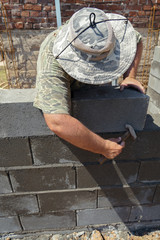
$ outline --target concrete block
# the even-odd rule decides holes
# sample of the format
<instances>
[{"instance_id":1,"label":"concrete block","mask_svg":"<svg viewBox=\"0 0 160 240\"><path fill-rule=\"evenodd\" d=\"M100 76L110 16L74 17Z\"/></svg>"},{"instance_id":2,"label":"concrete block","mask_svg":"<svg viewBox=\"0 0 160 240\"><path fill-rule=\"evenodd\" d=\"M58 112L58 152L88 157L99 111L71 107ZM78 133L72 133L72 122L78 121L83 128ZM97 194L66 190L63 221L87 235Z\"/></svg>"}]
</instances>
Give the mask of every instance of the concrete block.
<instances>
[{"instance_id":1,"label":"concrete block","mask_svg":"<svg viewBox=\"0 0 160 240\"><path fill-rule=\"evenodd\" d=\"M46 213L47 212L65 210L75 210L79 209L96 208L96 206L97 196L96 191L80 191L74 190L76 191L64 192L44 193L38 195L40 204L41 211Z\"/></svg>"},{"instance_id":2,"label":"concrete block","mask_svg":"<svg viewBox=\"0 0 160 240\"><path fill-rule=\"evenodd\" d=\"M70 229L75 227L75 214L74 212L70 212L64 211L66 212L56 212L51 214L45 215L38 215L26 216L22 216L20 217L24 230L28 231L35 230L52 230L65 229L70 228Z\"/></svg>"},{"instance_id":3,"label":"concrete block","mask_svg":"<svg viewBox=\"0 0 160 240\"><path fill-rule=\"evenodd\" d=\"M152 104L153 104L159 108L159 112L160 110L160 91L159 93L155 90L157 89L154 89L149 86L148 85L147 92L147 93L150 97L150 102L152 102ZM150 107L148 107L148 110L150 110ZM159 82L160 84L160 79Z\"/></svg>"},{"instance_id":4,"label":"concrete block","mask_svg":"<svg viewBox=\"0 0 160 240\"><path fill-rule=\"evenodd\" d=\"M117 206L130 206L143 204L152 203L152 201L156 187L154 186L148 186L144 187L127 187L111 188L103 189L98 191L98 206L99 208Z\"/></svg>"},{"instance_id":5,"label":"concrete block","mask_svg":"<svg viewBox=\"0 0 160 240\"><path fill-rule=\"evenodd\" d=\"M151 67L150 74L157 78L157 80L159 80L160 82L160 60L158 61L157 61L153 59L153 61L151 65Z\"/></svg>"},{"instance_id":6,"label":"concrete block","mask_svg":"<svg viewBox=\"0 0 160 240\"><path fill-rule=\"evenodd\" d=\"M23 166L32 165L32 162L30 150L28 140L27 138L1 138L0 141L0 167L20 166Z\"/></svg>"},{"instance_id":7,"label":"concrete block","mask_svg":"<svg viewBox=\"0 0 160 240\"><path fill-rule=\"evenodd\" d=\"M107 87L101 87L85 89L76 91L73 93L72 106L72 111L73 116L80 120L83 124L93 131L96 132L117 132L124 131L126 123L130 124L137 130L142 130L144 127L146 115L149 99L149 97L136 91L132 89L127 89L121 93L119 88L106 86Z\"/></svg>"},{"instance_id":8,"label":"concrete block","mask_svg":"<svg viewBox=\"0 0 160 240\"><path fill-rule=\"evenodd\" d=\"M4 172L0 171L0 193L3 193L1 194L6 193L11 193L12 191L9 181L7 174Z\"/></svg>"},{"instance_id":9,"label":"concrete block","mask_svg":"<svg viewBox=\"0 0 160 240\"><path fill-rule=\"evenodd\" d=\"M155 61L160 62L160 46L155 46L155 48L153 58Z\"/></svg>"},{"instance_id":10,"label":"concrete block","mask_svg":"<svg viewBox=\"0 0 160 240\"><path fill-rule=\"evenodd\" d=\"M21 228L17 217L15 216L11 216L13 217L0 217L0 233L4 233L15 232L21 231Z\"/></svg>"},{"instance_id":11,"label":"concrete block","mask_svg":"<svg viewBox=\"0 0 160 240\"><path fill-rule=\"evenodd\" d=\"M150 73L149 79L148 86L155 91L160 94L160 74L158 79L158 77L156 77ZM159 64L159 69L160 67L160 62ZM148 91L147 89L147 93L148 95Z\"/></svg>"},{"instance_id":12,"label":"concrete block","mask_svg":"<svg viewBox=\"0 0 160 240\"><path fill-rule=\"evenodd\" d=\"M77 211L77 226L83 226L103 224L110 224L122 222L127 222L129 217L130 209L130 207L122 207L120 208L115 208L107 209L103 208L99 209L93 209L81 210Z\"/></svg>"},{"instance_id":13,"label":"concrete block","mask_svg":"<svg viewBox=\"0 0 160 240\"><path fill-rule=\"evenodd\" d=\"M51 167L49 168L41 168L23 169L10 171L10 176L14 191L16 192L37 191L64 189L70 189L75 188L75 170L70 167L57 167L53 168Z\"/></svg>"},{"instance_id":14,"label":"concrete block","mask_svg":"<svg viewBox=\"0 0 160 240\"><path fill-rule=\"evenodd\" d=\"M1 121L0 128L0 138L9 137L18 137L44 135L49 135L53 133L47 128L47 127L44 119L41 112L37 109L33 107L33 101L35 94L35 89L13 89L7 90L1 89L0 92L0 117Z\"/></svg>"},{"instance_id":15,"label":"concrete block","mask_svg":"<svg viewBox=\"0 0 160 240\"><path fill-rule=\"evenodd\" d=\"M119 185L123 185L123 183L124 179L127 183L131 183L136 182L139 165L140 164L135 162L117 163L118 170L118 172L113 163L109 162L109 163L102 165L88 165L84 167L78 167L77 170L77 184L79 188L84 188L100 186ZM123 179L121 179L121 176L123 176Z\"/></svg>"},{"instance_id":16,"label":"concrete block","mask_svg":"<svg viewBox=\"0 0 160 240\"><path fill-rule=\"evenodd\" d=\"M141 162L141 164L139 172L138 180L141 182L145 183L149 182L147 183L154 182L159 182L160 180L160 161L152 161L154 160L150 161Z\"/></svg>"},{"instance_id":17,"label":"concrete block","mask_svg":"<svg viewBox=\"0 0 160 240\"><path fill-rule=\"evenodd\" d=\"M131 211L131 215L130 216L129 221L146 221L159 220L160 218L160 205L141 205L143 206L139 205L141 206L136 206L132 207Z\"/></svg>"},{"instance_id":18,"label":"concrete block","mask_svg":"<svg viewBox=\"0 0 160 240\"><path fill-rule=\"evenodd\" d=\"M153 201L155 203L160 203L160 185L158 186L157 186L156 190Z\"/></svg>"},{"instance_id":19,"label":"concrete block","mask_svg":"<svg viewBox=\"0 0 160 240\"><path fill-rule=\"evenodd\" d=\"M36 196L31 195L27 196L15 196L9 195L11 196L1 196L0 199L0 216L10 216L18 214L24 215L22 214L28 214L39 213L39 210L37 201Z\"/></svg>"},{"instance_id":20,"label":"concrete block","mask_svg":"<svg viewBox=\"0 0 160 240\"><path fill-rule=\"evenodd\" d=\"M56 163L60 163L65 164L63 163L83 162L92 162L97 161L100 157L100 155L89 152L76 147L69 143L55 136L46 136L42 137L31 137L31 145L33 156L35 166L36 165L51 164Z\"/></svg>"}]
</instances>

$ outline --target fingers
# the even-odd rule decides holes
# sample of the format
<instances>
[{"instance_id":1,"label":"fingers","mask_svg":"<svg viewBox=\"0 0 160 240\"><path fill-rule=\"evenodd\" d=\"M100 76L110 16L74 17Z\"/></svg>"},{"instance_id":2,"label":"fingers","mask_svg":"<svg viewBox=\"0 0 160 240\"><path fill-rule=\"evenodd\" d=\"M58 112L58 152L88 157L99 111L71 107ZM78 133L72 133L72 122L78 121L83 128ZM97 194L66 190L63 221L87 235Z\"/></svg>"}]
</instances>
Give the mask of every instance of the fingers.
<instances>
[{"instance_id":1,"label":"fingers","mask_svg":"<svg viewBox=\"0 0 160 240\"><path fill-rule=\"evenodd\" d=\"M124 80L123 81L120 86L120 91L123 91L124 89L125 88L132 87L136 89L142 93L146 93L145 92L144 88L140 82L133 78L128 77Z\"/></svg>"}]
</instances>

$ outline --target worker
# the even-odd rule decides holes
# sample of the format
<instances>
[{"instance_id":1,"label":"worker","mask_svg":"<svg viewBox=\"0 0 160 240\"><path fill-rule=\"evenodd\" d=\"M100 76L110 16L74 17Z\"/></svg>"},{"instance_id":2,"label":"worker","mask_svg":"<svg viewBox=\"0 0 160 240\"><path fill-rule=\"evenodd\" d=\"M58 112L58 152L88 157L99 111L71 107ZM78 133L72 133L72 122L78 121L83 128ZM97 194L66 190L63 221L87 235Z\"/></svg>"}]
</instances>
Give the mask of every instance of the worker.
<instances>
[{"instance_id":1,"label":"worker","mask_svg":"<svg viewBox=\"0 0 160 240\"><path fill-rule=\"evenodd\" d=\"M71 105L71 90L78 89L86 85L107 85L114 81L123 75L124 79L119 87L121 91L127 87L134 87L144 94L144 90L140 82L136 80L137 69L141 58L143 48L140 34L136 32L129 21L123 16L111 13L104 13L102 10L94 8L83 8L73 14L70 20L58 29L50 33L46 38L41 45L37 63L37 77L36 84L37 94L34 102L34 106L42 110L46 123L51 131L52 131L61 138L78 147L96 153L101 154L108 159L112 159L119 155L126 144L124 142L120 143L120 138L105 139L90 130L77 119L70 115Z\"/></svg>"}]
</instances>

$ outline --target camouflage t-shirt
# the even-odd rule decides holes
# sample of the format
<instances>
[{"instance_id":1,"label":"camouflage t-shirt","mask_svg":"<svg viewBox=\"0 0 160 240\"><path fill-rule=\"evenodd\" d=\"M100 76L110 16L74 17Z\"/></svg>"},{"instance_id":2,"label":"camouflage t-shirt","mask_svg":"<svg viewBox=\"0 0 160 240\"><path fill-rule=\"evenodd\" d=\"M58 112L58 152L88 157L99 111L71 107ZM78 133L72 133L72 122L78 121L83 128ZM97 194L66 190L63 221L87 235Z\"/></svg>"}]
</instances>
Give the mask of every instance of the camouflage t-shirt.
<instances>
[{"instance_id":1,"label":"camouflage t-shirt","mask_svg":"<svg viewBox=\"0 0 160 240\"><path fill-rule=\"evenodd\" d=\"M86 84L80 82L74 79L67 74L62 68L58 62L54 57L52 52L55 38L59 30L58 29L48 35L41 45L38 58L37 65L36 91L36 95L33 106L41 109L43 113L60 114L70 114L71 106L71 90L80 88ZM141 36L136 30L137 38L137 42L141 41Z\"/></svg>"}]
</instances>

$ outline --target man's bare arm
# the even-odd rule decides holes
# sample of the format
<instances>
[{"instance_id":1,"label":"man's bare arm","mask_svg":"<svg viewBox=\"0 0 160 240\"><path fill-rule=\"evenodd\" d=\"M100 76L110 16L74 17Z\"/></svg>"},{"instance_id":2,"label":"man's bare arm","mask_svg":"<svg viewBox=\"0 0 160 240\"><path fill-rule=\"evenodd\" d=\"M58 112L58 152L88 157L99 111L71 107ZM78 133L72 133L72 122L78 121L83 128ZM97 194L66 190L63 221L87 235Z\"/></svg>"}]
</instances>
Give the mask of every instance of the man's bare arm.
<instances>
[{"instance_id":1,"label":"man's bare arm","mask_svg":"<svg viewBox=\"0 0 160 240\"><path fill-rule=\"evenodd\" d=\"M119 138L113 139L109 139L107 140L94 133L87 128L79 121L73 117L69 115L65 114L44 114L44 117L47 124L51 131L52 131L61 138L80 148L96 153L104 155L106 158L111 159L115 158L116 156L120 154L124 146L124 141L121 145L117 143L120 139Z\"/></svg>"},{"instance_id":2,"label":"man's bare arm","mask_svg":"<svg viewBox=\"0 0 160 240\"><path fill-rule=\"evenodd\" d=\"M124 79L121 84L120 87L121 92L124 88L128 87L132 87L137 89L141 92L144 93L144 89L140 82L136 80L136 78L138 67L141 59L143 48L143 44L141 40L137 45L137 51L133 62L127 71L124 75L123 77Z\"/></svg>"}]
</instances>

